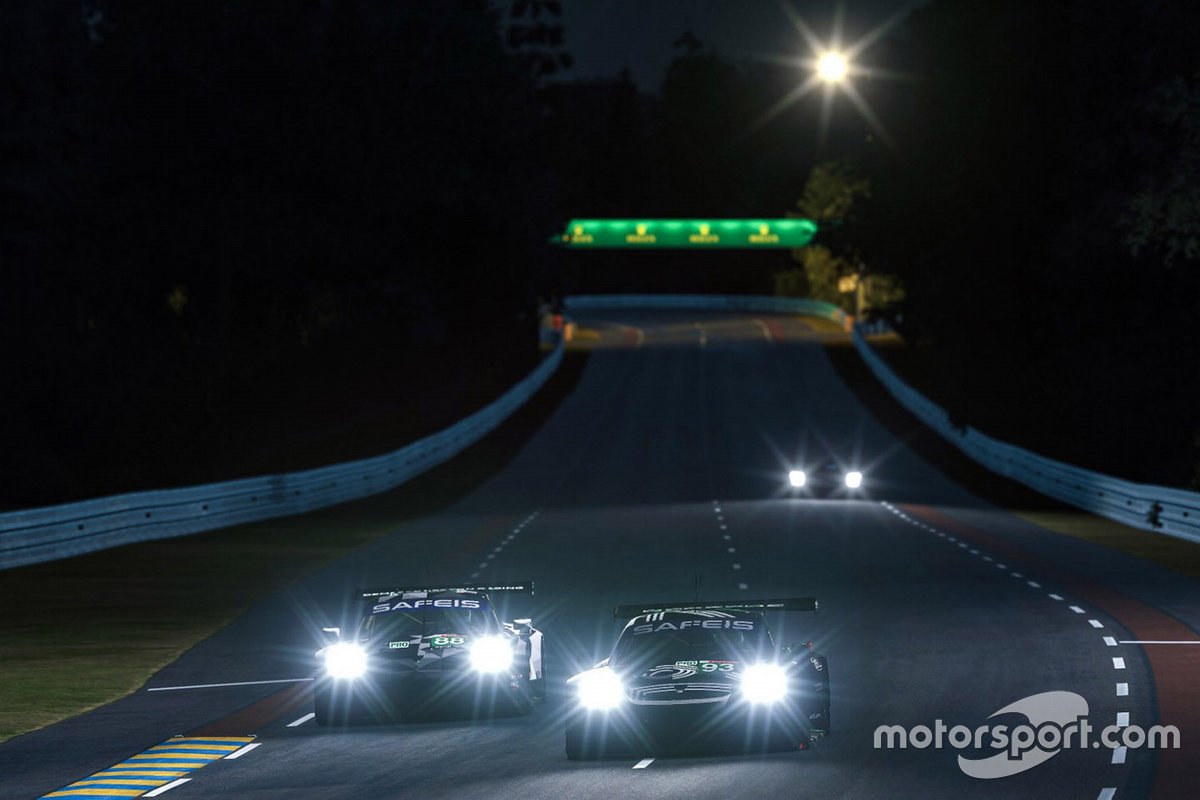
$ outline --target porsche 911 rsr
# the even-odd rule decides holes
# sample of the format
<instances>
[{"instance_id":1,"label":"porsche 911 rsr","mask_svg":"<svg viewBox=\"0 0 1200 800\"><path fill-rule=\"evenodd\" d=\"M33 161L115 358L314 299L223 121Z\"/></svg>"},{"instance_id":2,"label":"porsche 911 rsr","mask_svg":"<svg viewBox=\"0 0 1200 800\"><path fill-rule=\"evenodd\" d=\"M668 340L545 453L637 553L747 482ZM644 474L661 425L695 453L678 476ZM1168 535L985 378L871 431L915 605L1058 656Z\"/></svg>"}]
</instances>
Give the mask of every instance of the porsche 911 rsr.
<instances>
[{"instance_id":1,"label":"porsche 911 rsr","mask_svg":"<svg viewBox=\"0 0 1200 800\"><path fill-rule=\"evenodd\" d=\"M381 719L400 714L466 710L473 714L499 712L529 713L533 702L544 697L543 635L528 618L501 623L489 596L500 591L532 591L532 584L514 586L488 586L382 590L361 593L362 613L354 631L345 637L339 628L324 628L329 644L316 653L314 711L318 724L345 723L367 717Z\"/></svg>"},{"instance_id":2,"label":"porsche 911 rsr","mask_svg":"<svg viewBox=\"0 0 1200 800\"><path fill-rule=\"evenodd\" d=\"M777 610L817 610L814 598L787 599L696 604L661 604L653 607L617 606L617 618L629 618L609 657L567 681L574 690L574 702L566 724L566 753L571 760L612 755L640 755L698 749L751 750L802 748L829 731L829 666L825 657L812 651L811 643L776 646L763 612Z\"/></svg>"}]
</instances>

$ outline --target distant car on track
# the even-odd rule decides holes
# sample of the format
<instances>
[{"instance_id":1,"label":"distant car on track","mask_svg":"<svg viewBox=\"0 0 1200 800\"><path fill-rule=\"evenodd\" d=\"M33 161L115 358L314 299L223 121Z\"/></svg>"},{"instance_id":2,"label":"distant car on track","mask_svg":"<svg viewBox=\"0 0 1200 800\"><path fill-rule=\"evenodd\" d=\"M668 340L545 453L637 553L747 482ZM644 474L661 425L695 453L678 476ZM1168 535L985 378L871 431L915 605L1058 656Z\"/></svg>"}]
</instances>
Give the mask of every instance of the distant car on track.
<instances>
[{"instance_id":1,"label":"distant car on track","mask_svg":"<svg viewBox=\"0 0 1200 800\"><path fill-rule=\"evenodd\" d=\"M544 697L543 634L526 618L501 623L490 600L496 592L532 591L532 583L509 586L402 588L360 592L361 616L354 631L345 636L339 628L324 628L328 644L316 653L314 693L315 720L320 724L343 724L365 718L383 719L399 713L426 713L464 705L470 713L529 713L534 702Z\"/></svg>"},{"instance_id":2,"label":"distant car on track","mask_svg":"<svg viewBox=\"0 0 1200 800\"><path fill-rule=\"evenodd\" d=\"M817 611L814 597L764 600L617 606L614 616L628 619L609 657L567 681L575 696L566 722L565 747L569 760L619 755L640 755L698 749L734 750L801 749L830 731L829 666L825 656L812 652L812 643L776 645L766 624L766 611Z\"/></svg>"},{"instance_id":3,"label":"distant car on track","mask_svg":"<svg viewBox=\"0 0 1200 800\"><path fill-rule=\"evenodd\" d=\"M789 470L787 477L788 488L793 494L816 497L853 497L859 495L864 489L865 476L860 468L847 468L834 459L826 459L814 464Z\"/></svg>"}]
</instances>

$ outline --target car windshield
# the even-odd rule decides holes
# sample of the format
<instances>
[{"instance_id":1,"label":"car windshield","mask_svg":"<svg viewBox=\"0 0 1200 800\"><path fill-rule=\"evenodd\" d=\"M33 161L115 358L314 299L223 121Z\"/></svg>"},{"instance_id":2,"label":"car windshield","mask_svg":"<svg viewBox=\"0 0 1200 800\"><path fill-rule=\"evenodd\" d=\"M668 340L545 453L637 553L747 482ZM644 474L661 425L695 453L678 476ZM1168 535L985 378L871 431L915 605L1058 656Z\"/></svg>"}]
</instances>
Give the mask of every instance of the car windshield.
<instances>
[{"instance_id":1,"label":"car windshield","mask_svg":"<svg viewBox=\"0 0 1200 800\"><path fill-rule=\"evenodd\" d=\"M372 615L365 620L362 631L362 638L374 641L398 641L420 636L443 634L456 634L466 636L478 636L493 633L493 618L489 607L478 609L438 609L396 610Z\"/></svg>"},{"instance_id":2,"label":"car windshield","mask_svg":"<svg viewBox=\"0 0 1200 800\"><path fill-rule=\"evenodd\" d=\"M746 661L757 660L770 650L771 640L762 623L758 622L754 630L707 629L691 627L680 630L662 630L646 633L637 633L635 627L628 629L618 642L610 662L615 666L643 666L689 660L715 660Z\"/></svg>"}]
</instances>

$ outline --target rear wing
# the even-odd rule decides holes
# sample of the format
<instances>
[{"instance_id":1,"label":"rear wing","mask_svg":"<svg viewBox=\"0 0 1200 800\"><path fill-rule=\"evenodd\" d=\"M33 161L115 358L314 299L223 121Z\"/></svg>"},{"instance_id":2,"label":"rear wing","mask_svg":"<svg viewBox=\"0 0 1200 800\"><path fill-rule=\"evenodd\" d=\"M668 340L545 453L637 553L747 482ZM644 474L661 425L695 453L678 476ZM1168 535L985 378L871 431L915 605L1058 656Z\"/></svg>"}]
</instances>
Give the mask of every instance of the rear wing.
<instances>
[{"instance_id":1,"label":"rear wing","mask_svg":"<svg viewBox=\"0 0 1200 800\"><path fill-rule=\"evenodd\" d=\"M771 599L691 602L619 605L614 608L614 617L620 619L630 619L644 614L671 611L730 610L765 611L791 611L818 612L818 599L811 597L792 597Z\"/></svg>"},{"instance_id":2,"label":"rear wing","mask_svg":"<svg viewBox=\"0 0 1200 800\"><path fill-rule=\"evenodd\" d=\"M458 592L472 592L495 593L501 592L522 593L534 594L534 585L531 580L514 584L429 587L406 587L372 590L363 590L356 594L360 600L372 600L387 596L400 595L407 593L417 593L434 594Z\"/></svg>"}]
</instances>

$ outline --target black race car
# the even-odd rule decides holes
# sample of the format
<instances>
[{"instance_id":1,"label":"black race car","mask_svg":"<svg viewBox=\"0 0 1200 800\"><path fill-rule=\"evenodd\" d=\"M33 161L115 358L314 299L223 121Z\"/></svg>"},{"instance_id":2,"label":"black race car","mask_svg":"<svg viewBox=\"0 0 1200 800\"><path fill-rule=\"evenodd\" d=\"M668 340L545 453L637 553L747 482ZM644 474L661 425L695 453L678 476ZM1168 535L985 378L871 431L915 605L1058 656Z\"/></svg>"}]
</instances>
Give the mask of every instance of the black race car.
<instances>
[{"instance_id":1,"label":"black race car","mask_svg":"<svg viewBox=\"0 0 1200 800\"><path fill-rule=\"evenodd\" d=\"M861 469L846 467L834 459L826 459L819 462L789 470L787 477L788 488L793 495L816 497L852 497L859 496L863 490L865 477Z\"/></svg>"},{"instance_id":2,"label":"black race car","mask_svg":"<svg viewBox=\"0 0 1200 800\"><path fill-rule=\"evenodd\" d=\"M361 592L362 614L354 632L344 638L339 628L323 628L329 643L315 654L314 715L318 724L343 724L363 718L383 719L398 714L455 711L464 708L471 713L502 711L529 713L534 702L544 697L545 682L541 633L528 618L500 623L489 597L495 592L532 591L532 583L513 586L487 586L381 590Z\"/></svg>"},{"instance_id":3,"label":"black race car","mask_svg":"<svg viewBox=\"0 0 1200 800\"><path fill-rule=\"evenodd\" d=\"M802 748L829 732L829 667L825 657L812 651L812 643L776 645L766 624L765 611L817 611L817 601L811 597L768 600L616 607L616 618L629 618L608 659L568 680L576 696L566 724L565 751L571 760L616 755L640 755L698 749L753 750Z\"/></svg>"}]
</instances>

